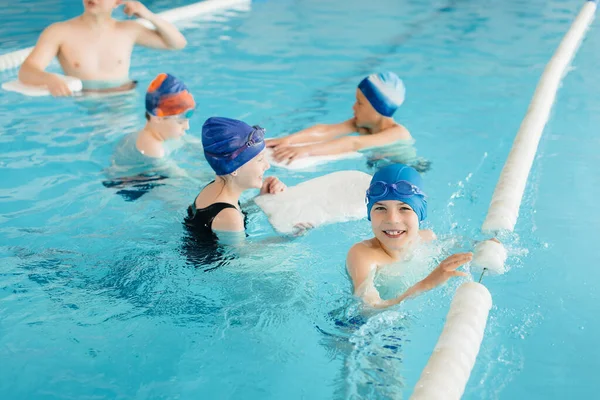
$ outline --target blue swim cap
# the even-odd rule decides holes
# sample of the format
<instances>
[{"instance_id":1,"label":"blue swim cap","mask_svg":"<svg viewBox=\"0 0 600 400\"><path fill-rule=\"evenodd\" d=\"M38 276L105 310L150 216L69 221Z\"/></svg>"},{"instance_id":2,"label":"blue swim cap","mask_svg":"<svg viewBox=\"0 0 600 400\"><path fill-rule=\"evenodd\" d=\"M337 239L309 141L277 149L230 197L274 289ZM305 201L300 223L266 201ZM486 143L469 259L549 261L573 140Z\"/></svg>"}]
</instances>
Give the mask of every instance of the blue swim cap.
<instances>
[{"instance_id":1,"label":"blue swim cap","mask_svg":"<svg viewBox=\"0 0 600 400\"><path fill-rule=\"evenodd\" d=\"M226 175L233 172L255 157L265 148L264 137L264 129L258 126L250 126L244 122L238 120L220 117L212 117L206 120L202 128L202 141L205 156L209 164L217 175Z\"/></svg>"},{"instance_id":2,"label":"blue swim cap","mask_svg":"<svg viewBox=\"0 0 600 400\"><path fill-rule=\"evenodd\" d=\"M394 200L400 201L410 206L417 216L420 222L426 219L427 215L427 203L425 194L423 192L423 182L419 173L412 167L402 164L391 164L381 169L373 175L367 195L367 215L369 220L371 220L370 213L373 206L377 201Z\"/></svg>"},{"instance_id":3,"label":"blue swim cap","mask_svg":"<svg viewBox=\"0 0 600 400\"><path fill-rule=\"evenodd\" d=\"M400 105L404 102L405 96L405 88L401 79L395 74L391 72L383 72L385 73L372 74L362 80L358 86L359 89L377 112L386 117L391 117Z\"/></svg>"}]
</instances>

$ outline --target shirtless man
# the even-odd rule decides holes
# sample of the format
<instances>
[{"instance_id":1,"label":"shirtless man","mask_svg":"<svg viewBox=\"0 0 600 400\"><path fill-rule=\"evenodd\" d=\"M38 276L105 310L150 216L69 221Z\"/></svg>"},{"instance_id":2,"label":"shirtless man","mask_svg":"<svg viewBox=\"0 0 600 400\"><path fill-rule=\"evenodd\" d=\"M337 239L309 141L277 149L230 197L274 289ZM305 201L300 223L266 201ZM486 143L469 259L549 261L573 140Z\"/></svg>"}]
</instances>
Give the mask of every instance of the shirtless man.
<instances>
[{"instance_id":1,"label":"shirtless man","mask_svg":"<svg viewBox=\"0 0 600 400\"><path fill-rule=\"evenodd\" d=\"M54 57L57 57L65 75L76 77L82 80L84 90L93 91L114 91L131 89L136 84L129 78L130 60L133 48L135 44L158 49L183 49L187 43L185 38L173 25L154 14L138 1L106 0L83 0L84 14L70 20L52 24L42 32L34 49L22 65L19 71L20 82L31 85L46 86L53 96L67 96L72 94L64 80L55 74L44 71ZM111 16L114 9L122 4L127 15L142 18L153 24L156 30L150 29L134 21L117 21Z\"/></svg>"}]
</instances>

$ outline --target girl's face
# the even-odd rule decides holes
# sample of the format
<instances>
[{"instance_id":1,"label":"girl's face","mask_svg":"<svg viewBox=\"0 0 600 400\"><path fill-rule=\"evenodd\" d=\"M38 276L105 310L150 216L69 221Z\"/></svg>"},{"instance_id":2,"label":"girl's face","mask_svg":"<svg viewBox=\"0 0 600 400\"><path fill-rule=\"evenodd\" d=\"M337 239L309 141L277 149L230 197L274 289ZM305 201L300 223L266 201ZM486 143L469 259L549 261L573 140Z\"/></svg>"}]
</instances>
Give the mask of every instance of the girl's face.
<instances>
[{"instance_id":1,"label":"girl's face","mask_svg":"<svg viewBox=\"0 0 600 400\"><path fill-rule=\"evenodd\" d=\"M239 168L237 171L237 175L233 176L239 186L245 189L256 188L261 188L263 184L264 172L270 168L270 165L265 157L265 149L259 153L259 154Z\"/></svg>"},{"instance_id":2,"label":"girl's face","mask_svg":"<svg viewBox=\"0 0 600 400\"><path fill-rule=\"evenodd\" d=\"M419 237L419 220L417 215L409 205L397 200L385 200L375 203L372 208L370 216L373 233L380 243L387 249L393 251L398 251L403 249Z\"/></svg>"}]
</instances>

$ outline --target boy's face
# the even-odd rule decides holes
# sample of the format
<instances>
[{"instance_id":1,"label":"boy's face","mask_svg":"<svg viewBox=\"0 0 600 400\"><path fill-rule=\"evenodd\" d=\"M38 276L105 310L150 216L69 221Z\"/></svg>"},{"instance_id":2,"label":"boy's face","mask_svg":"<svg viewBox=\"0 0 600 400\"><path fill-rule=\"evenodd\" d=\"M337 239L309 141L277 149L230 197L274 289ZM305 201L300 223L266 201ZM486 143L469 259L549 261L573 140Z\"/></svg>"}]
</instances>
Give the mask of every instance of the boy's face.
<instances>
[{"instance_id":1,"label":"boy's face","mask_svg":"<svg viewBox=\"0 0 600 400\"><path fill-rule=\"evenodd\" d=\"M155 125L161 136L165 140L178 139L185 135L186 132L189 128L189 119L182 115L175 115L177 116L157 117L153 116L152 119L153 124Z\"/></svg>"},{"instance_id":2,"label":"boy's face","mask_svg":"<svg viewBox=\"0 0 600 400\"><path fill-rule=\"evenodd\" d=\"M362 92L358 89L356 89L356 101L353 107L354 116L356 125L360 128L369 128L376 124L378 120L382 117L372 106Z\"/></svg>"},{"instance_id":3,"label":"boy's face","mask_svg":"<svg viewBox=\"0 0 600 400\"><path fill-rule=\"evenodd\" d=\"M418 237L419 233L419 222L417 214L406 204L397 200L384 200L374 204L370 213L372 229L375 236L386 249L398 251L403 249Z\"/></svg>"},{"instance_id":4,"label":"boy's face","mask_svg":"<svg viewBox=\"0 0 600 400\"><path fill-rule=\"evenodd\" d=\"M112 12L121 2L121 0L83 0L83 3L85 11L86 12L93 15L108 14L112 13Z\"/></svg>"}]
</instances>

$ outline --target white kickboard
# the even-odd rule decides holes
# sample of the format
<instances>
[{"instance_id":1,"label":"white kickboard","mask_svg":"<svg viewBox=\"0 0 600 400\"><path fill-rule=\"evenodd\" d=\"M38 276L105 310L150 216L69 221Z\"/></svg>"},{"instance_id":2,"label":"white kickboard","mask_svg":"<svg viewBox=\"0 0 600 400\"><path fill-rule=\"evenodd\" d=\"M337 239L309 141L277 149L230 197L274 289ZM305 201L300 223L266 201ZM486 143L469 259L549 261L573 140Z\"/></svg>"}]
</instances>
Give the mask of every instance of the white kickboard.
<instances>
[{"instance_id":1,"label":"white kickboard","mask_svg":"<svg viewBox=\"0 0 600 400\"><path fill-rule=\"evenodd\" d=\"M350 170L336 172L303 182L293 187L288 187L286 191L273 195L269 194L256 197L254 201L268 217L271 224L278 232L286 234L294 232L294 226L299 223L309 223L316 227L327 224L366 218L365 196L372 176L363 172Z\"/></svg>"}]
</instances>

